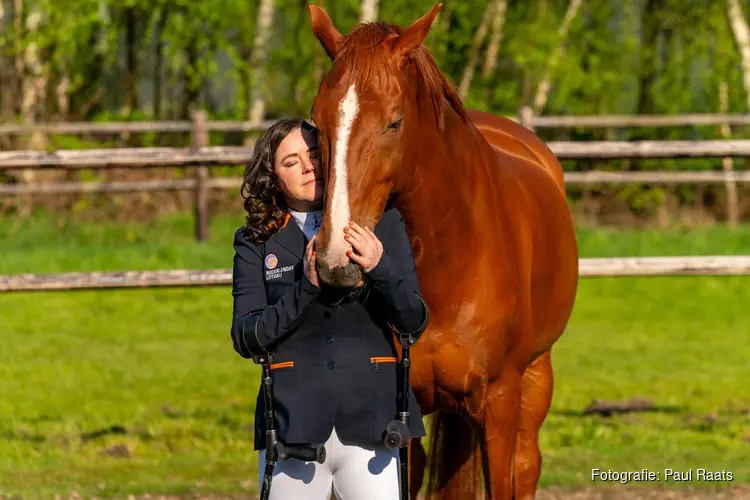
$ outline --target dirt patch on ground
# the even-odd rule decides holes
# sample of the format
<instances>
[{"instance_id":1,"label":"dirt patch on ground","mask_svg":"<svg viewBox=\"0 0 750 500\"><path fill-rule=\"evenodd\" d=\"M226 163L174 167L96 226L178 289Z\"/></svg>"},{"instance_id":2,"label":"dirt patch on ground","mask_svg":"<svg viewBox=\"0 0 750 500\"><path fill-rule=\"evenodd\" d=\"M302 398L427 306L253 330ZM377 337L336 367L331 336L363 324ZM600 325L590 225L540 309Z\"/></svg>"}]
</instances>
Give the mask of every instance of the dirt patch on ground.
<instances>
[{"instance_id":1,"label":"dirt patch on ground","mask_svg":"<svg viewBox=\"0 0 750 500\"><path fill-rule=\"evenodd\" d=\"M620 487L615 486L603 488L569 489L563 489L553 488L541 490L537 493L536 500L700 500L750 500L750 485L727 487L721 489L701 488L663 489L636 488L624 486ZM118 500L258 500L258 494L239 493L235 494L173 495L149 495L118 497ZM67 497L58 497L58 500L67 500ZM80 499L83 497L75 496L70 498ZM419 500L428 500L422 496ZM485 500L484 497L476 500Z\"/></svg>"},{"instance_id":2,"label":"dirt patch on ground","mask_svg":"<svg viewBox=\"0 0 750 500\"><path fill-rule=\"evenodd\" d=\"M537 495L537 500L647 500L657 499L662 500L698 500L709 499L714 500L725 499L741 500L750 499L750 486L734 487L715 489L702 488L694 489L678 489L674 490L664 489L654 489L612 486L606 488L567 490L553 488L539 491Z\"/></svg>"}]
</instances>

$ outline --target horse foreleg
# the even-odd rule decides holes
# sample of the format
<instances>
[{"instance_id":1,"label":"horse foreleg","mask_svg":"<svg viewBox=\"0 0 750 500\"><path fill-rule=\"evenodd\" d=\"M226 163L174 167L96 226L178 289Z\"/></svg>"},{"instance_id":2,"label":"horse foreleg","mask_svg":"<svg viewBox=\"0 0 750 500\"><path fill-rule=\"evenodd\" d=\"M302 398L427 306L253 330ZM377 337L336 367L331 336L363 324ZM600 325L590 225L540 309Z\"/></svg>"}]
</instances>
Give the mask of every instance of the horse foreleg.
<instances>
[{"instance_id":1,"label":"horse foreleg","mask_svg":"<svg viewBox=\"0 0 750 500\"><path fill-rule=\"evenodd\" d=\"M512 488L513 460L520 420L521 396L521 374L509 369L505 375L488 388L487 399L484 410L482 445L482 453L485 483L488 500L512 500Z\"/></svg>"},{"instance_id":2,"label":"horse foreleg","mask_svg":"<svg viewBox=\"0 0 750 500\"><path fill-rule=\"evenodd\" d=\"M522 378L521 415L514 461L514 500L534 500L541 469L542 458L538 443L539 431L543 423L551 404L553 387L553 378L550 354L549 349L531 363L525 371Z\"/></svg>"}]
</instances>

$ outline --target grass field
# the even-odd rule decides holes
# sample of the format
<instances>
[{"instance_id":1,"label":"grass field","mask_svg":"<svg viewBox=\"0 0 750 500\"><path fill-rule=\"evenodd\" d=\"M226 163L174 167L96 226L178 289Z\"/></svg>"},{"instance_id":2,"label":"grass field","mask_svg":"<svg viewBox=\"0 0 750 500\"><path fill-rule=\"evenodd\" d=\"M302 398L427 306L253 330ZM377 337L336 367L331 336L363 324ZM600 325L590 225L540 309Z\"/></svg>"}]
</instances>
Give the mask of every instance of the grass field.
<instances>
[{"instance_id":1,"label":"grass field","mask_svg":"<svg viewBox=\"0 0 750 500\"><path fill-rule=\"evenodd\" d=\"M256 366L234 354L228 332L232 305L229 287L192 289L0 294L0 330L2 337L0 372L0 497L37 499L71 495L124 498L141 494L251 493L257 489L257 466L250 431L259 375ZM662 482L642 486L671 488L728 486L724 483L664 481L664 469L732 471L732 487L750 484L750 328L748 278L687 277L679 278L582 279L571 325L553 353L556 389L552 409L542 433L544 461L543 488L596 488L610 485L591 482L591 469L634 471L646 468L661 473ZM232 234L242 217L213 219L211 242L201 245L192 242L191 218L173 218L146 226L85 223L61 224L39 217L23 223L0 219L0 273L231 267ZM733 232L721 228L653 232L579 230L581 256L750 254L750 227ZM619 400L644 397L655 402L656 411L609 417L581 415L593 399Z\"/></svg>"}]
</instances>

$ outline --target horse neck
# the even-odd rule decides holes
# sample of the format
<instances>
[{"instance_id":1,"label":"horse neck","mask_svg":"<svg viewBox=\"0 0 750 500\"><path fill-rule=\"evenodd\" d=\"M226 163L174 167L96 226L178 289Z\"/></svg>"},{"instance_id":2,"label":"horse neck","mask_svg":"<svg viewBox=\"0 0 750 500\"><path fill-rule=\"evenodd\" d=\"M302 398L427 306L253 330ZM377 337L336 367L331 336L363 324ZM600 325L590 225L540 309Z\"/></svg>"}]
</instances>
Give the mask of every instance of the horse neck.
<instances>
[{"instance_id":1,"label":"horse neck","mask_svg":"<svg viewBox=\"0 0 750 500\"><path fill-rule=\"evenodd\" d=\"M462 245L468 237L474 236L481 228L471 225L470 221L476 220L475 211L486 209L489 205L483 197L483 187L488 181L488 158L490 147L471 123L467 123L452 110L446 113L444 131L439 131L436 127L428 132L421 128L419 140L406 141L411 145L404 156L405 165L403 178L397 180L398 190L395 204L403 216L411 238L418 237L427 251L448 245Z\"/></svg>"}]
</instances>

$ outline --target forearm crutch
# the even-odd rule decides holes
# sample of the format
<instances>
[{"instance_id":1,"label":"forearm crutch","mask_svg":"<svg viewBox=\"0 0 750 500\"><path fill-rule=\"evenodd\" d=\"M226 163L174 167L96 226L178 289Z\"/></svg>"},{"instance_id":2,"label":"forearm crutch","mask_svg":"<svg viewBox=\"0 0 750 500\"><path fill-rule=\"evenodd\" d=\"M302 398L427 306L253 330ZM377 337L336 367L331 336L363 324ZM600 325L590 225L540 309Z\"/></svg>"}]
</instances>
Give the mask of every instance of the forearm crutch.
<instances>
[{"instance_id":1,"label":"forearm crutch","mask_svg":"<svg viewBox=\"0 0 750 500\"><path fill-rule=\"evenodd\" d=\"M260 500L268 500L270 493L274 469L278 458L285 460L291 458L306 461L315 461L321 464L325 461L326 452L324 446L300 445L287 446L278 439L278 431L276 424L275 411L273 401L273 385L270 371L271 355L253 356L254 361L262 366L262 379L265 409L266 437L266 448L265 471L261 488Z\"/></svg>"},{"instance_id":2,"label":"forearm crutch","mask_svg":"<svg viewBox=\"0 0 750 500\"><path fill-rule=\"evenodd\" d=\"M416 342L416 337L410 335L406 336L398 336L402 347L401 359L399 365L400 386L398 391L397 404L397 418L388 424L384 441L385 446L389 449L399 448L399 454L401 486L401 500L409 500L409 478L408 455L410 439L409 422L410 357L410 346Z\"/></svg>"},{"instance_id":3,"label":"forearm crutch","mask_svg":"<svg viewBox=\"0 0 750 500\"><path fill-rule=\"evenodd\" d=\"M397 401L398 409L397 419L390 422L386 430L386 435L384 439L384 443L387 448L392 449L399 448L399 454L401 486L401 500L409 500L409 481L408 458L408 449L410 441L410 435L408 426L409 422L409 410L408 406L409 398L409 371L410 365L409 348L410 350L409 342L402 340L402 354L399 366L401 378Z\"/></svg>"},{"instance_id":4,"label":"forearm crutch","mask_svg":"<svg viewBox=\"0 0 750 500\"><path fill-rule=\"evenodd\" d=\"M397 400L397 419L391 421L387 427L384 442L385 446L389 449L399 448L399 456L401 476L401 500L409 500L409 481L408 452L411 438L408 425L409 421L410 359L410 347L415 344L428 325L430 317L430 312L426 303L422 300L425 310L425 318L422 325L417 331L407 334L402 334L391 325L391 327L396 333L402 348L401 357L399 364L400 385Z\"/></svg>"}]
</instances>

